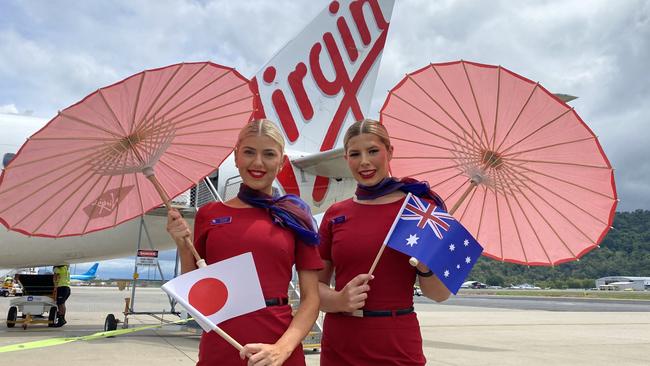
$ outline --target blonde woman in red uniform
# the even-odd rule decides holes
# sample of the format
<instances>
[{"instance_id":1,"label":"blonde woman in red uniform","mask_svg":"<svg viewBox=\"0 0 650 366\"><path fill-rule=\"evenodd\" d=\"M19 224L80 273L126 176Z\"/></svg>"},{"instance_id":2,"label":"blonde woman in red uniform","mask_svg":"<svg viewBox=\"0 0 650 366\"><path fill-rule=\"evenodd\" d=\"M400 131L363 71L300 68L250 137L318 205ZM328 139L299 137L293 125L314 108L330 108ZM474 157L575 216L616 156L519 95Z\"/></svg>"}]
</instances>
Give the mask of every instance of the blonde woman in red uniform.
<instances>
[{"instance_id":1,"label":"blonde woman in red uniform","mask_svg":"<svg viewBox=\"0 0 650 366\"><path fill-rule=\"evenodd\" d=\"M377 121L365 120L354 123L344 135L345 156L350 170L359 185L353 198L335 204L326 211L320 227L321 243L319 248L326 267L319 274L319 290L321 298L321 310L327 313L324 323L321 356L321 366L370 365L426 365L418 321L413 309L413 287L417 275L424 295L438 302L446 300L451 294L438 278L424 265L420 264L415 268L410 265L408 256L388 248L384 251L372 276L367 274L408 192L444 207L442 199L430 190L427 183L408 178L400 180L390 177L389 166L393 151L386 128ZM334 277L334 288L329 287Z\"/></svg>"},{"instance_id":2,"label":"blonde woman in red uniform","mask_svg":"<svg viewBox=\"0 0 650 366\"><path fill-rule=\"evenodd\" d=\"M301 342L310 330L317 317L319 304L317 271L323 267L317 248L318 240L315 223L307 205L294 195L278 196L273 194L272 184L280 170L283 162L284 139L276 126L268 120L257 120L249 123L241 130L235 150L235 161L243 182L237 197L223 203L211 203L201 207L196 216L194 230L194 244L199 254L210 264L247 252L252 252L260 280L267 307L223 322L219 326L236 340L245 345L241 354L214 332L203 333L199 347L199 365L305 365ZM183 243L184 237L191 234L190 228L177 211L169 211L167 229L178 245L183 273L196 269L193 256ZM292 267L295 263L298 273L301 292L300 306L294 316L287 299L288 286L292 276Z\"/></svg>"}]
</instances>

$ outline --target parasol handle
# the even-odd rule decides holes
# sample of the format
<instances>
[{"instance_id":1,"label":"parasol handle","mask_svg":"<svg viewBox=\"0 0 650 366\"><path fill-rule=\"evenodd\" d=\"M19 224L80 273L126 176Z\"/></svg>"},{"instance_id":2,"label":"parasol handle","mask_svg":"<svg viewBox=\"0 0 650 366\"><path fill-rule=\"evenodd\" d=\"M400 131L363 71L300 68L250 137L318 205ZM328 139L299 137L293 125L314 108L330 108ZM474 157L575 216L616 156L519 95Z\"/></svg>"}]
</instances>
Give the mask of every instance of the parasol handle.
<instances>
[{"instance_id":1,"label":"parasol handle","mask_svg":"<svg viewBox=\"0 0 650 366\"><path fill-rule=\"evenodd\" d=\"M198 269L199 268L203 268L207 266L207 265L204 259L202 259L196 250L192 240L189 236L185 236L184 239L185 244L191 252L195 260Z\"/></svg>"},{"instance_id":2,"label":"parasol handle","mask_svg":"<svg viewBox=\"0 0 650 366\"><path fill-rule=\"evenodd\" d=\"M471 191L475 189L478 185L476 181L472 179L470 183L470 185L461 196L448 213L451 215L453 215L467 197ZM409 263L414 267L418 265L419 264L419 260L414 257L409 258Z\"/></svg>"},{"instance_id":3,"label":"parasol handle","mask_svg":"<svg viewBox=\"0 0 650 366\"><path fill-rule=\"evenodd\" d=\"M470 185L466 190L461 196L448 213L452 216L460 206L471 192L478 186L478 184L475 180L471 180Z\"/></svg>"},{"instance_id":4,"label":"parasol handle","mask_svg":"<svg viewBox=\"0 0 650 366\"><path fill-rule=\"evenodd\" d=\"M156 190L159 194L165 205L168 210L172 209L169 196L152 171L150 175L145 174L146 178L153 184ZM196 249L191 238L189 237L184 237L184 242L186 246L192 254L196 262L197 268L202 268L207 266L205 260L201 258Z\"/></svg>"}]
</instances>

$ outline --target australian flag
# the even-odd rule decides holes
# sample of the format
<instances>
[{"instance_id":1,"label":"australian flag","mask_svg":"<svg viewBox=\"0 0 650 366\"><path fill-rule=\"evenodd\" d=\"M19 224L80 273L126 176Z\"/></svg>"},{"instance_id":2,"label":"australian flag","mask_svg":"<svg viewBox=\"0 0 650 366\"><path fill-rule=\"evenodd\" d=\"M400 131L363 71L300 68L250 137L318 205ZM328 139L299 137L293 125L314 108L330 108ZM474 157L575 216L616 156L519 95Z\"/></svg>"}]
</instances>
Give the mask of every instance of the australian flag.
<instances>
[{"instance_id":1,"label":"australian flag","mask_svg":"<svg viewBox=\"0 0 650 366\"><path fill-rule=\"evenodd\" d=\"M462 225L440 207L409 194L406 198L401 210L395 220L386 240L389 247L416 258L430 268L452 293L456 294L459 289L483 251L482 247Z\"/></svg>"}]
</instances>

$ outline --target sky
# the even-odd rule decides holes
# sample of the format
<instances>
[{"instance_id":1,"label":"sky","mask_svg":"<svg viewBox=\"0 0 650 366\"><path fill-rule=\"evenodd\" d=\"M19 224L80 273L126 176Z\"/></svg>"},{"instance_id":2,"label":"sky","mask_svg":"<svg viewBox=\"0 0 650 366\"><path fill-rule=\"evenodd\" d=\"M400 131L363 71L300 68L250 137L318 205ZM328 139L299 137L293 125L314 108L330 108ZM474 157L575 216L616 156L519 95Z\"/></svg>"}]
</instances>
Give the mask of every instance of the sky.
<instances>
[{"instance_id":1,"label":"sky","mask_svg":"<svg viewBox=\"0 0 650 366\"><path fill-rule=\"evenodd\" d=\"M371 117L377 117L388 91L407 74L428 64L462 59L503 66L541 84L550 91L578 96L571 104L597 136L613 167L620 201L618 212L650 208L650 74L647 67L650 57L650 2L642 0L613 1L583 0L531 0L509 1L445 0L398 0L395 5L371 108ZM244 1L140 0L86 1L42 0L21 1L5 0L0 3L0 112L31 114L48 119L95 90L143 70L185 61L210 61L237 68L244 76L251 77L289 40L331 1L319 0L250 0Z\"/></svg>"}]
</instances>

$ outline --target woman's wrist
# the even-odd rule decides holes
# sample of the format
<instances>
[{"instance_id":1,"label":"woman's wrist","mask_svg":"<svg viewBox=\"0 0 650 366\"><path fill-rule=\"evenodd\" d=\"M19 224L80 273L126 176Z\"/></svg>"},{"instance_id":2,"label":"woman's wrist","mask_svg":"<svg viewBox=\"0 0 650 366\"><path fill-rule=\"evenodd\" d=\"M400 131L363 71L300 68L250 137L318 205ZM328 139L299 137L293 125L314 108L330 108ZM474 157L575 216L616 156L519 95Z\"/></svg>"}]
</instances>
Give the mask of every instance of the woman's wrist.
<instances>
[{"instance_id":1,"label":"woman's wrist","mask_svg":"<svg viewBox=\"0 0 650 366\"><path fill-rule=\"evenodd\" d=\"M300 341L295 345L293 346L289 344L281 339L279 341L274 344L274 345L278 351L279 355L282 359L282 363L288 359L291 355L294 350L300 343Z\"/></svg>"},{"instance_id":2,"label":"woman's wrist","mask_svg":"<svg viewBox=\"0 0 650 366\"><path fill-rule=\"evenodd\" d=\"M179 255L181 255L181 256L186 253L190 253L191 255L191 251L183 241L175 241Z\"/></svg>"},{"instance_id":3,"label":"woman's wrist","mask_svg":"<svg viewBox=\"0 0 650 366\"><path fill-rule=\"evenodd\" d=\"M332 312L345 312L346 310L346 301L343 294L343 291L338 291L334 290L335 292L335 301L334 305L335 309L334 308Z\"/></svg>"},{"instance_id":4,"label":"woman's wrist","mask_svg":"<svg viewBox=\"0 0 650 366\"><path fill-rule=\"evenodd\" d=\"M418 268L416 266L416 273L421 277L430 277L433 275L433 271L430 269L429 269L426 271L422 271Z\"/></svg>"}]
</instances>

